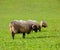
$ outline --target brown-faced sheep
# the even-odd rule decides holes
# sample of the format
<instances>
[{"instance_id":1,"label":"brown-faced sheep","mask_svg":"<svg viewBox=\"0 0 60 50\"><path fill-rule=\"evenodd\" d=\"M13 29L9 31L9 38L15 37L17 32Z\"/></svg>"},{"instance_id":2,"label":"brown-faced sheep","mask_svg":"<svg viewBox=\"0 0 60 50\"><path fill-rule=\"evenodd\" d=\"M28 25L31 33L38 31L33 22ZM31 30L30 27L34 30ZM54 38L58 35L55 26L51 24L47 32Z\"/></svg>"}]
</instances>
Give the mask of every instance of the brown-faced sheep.
<instances>
[{"instance_id":1,"label":"brown-faced sheep","mask_svg":"<svg viewBox=\"0 0 60 50\"><path fill-rule=\"evenodd\" d=\"M37 30L41 31L41 27L36 20L28 20L27 22L30 24L36 25L37 26Z\"/></svg>"},{"instance_id":2,"label":"brown-faced sheep","mask_svg":"<svg viewBox=\"0 0 60 50\"><path fill-rule=\"evenodd\" d=\"M9 28L10 26L10 31L12 34L12 38L14 39L15 34L22 33L23 33L23 38L25 38L25 33L29 34L31 31L31 30L35 30L33 31L37 32L37 26L32 24L31 25L27 22L23 20L15 20L11 22L10 21Z\"/></svg>"},{"instance_id":3,"label":"brown-faced sheep","mask_svg":"<svg viewBox=\"0 0 60 50\"><path fill-rule=\"evenodd\" d=\"M40 23L41 27L46 28L47 26L47 25L46 21L42 20Z\"/></svg>"}]
</instances>

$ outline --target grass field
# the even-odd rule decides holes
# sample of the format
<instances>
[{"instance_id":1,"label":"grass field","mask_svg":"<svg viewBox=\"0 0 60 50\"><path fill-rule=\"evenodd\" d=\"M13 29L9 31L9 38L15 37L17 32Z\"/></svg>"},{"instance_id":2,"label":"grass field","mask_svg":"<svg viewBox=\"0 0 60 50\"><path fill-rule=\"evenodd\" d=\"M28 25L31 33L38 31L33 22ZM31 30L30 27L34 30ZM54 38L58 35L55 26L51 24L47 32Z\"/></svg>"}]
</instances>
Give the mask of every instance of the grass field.
<instances>
[{"instance_id":1,"label":"grass field","mask_svg":"<svg viewBox=\"0 0 60 50\"><path fill-rule=\"evenodd\" d=\"M60 0L0 0L0 50L60 50ZM18 34L18 36L16 33L15 38L16 39L12 40L11 35L9 29L9 24L12 20L16 20L14 19L18 20L22 19L23 20L29 20L27 19L37 20L39 22L42 20L46 20L48 24L48 27L46 28L42 28L41 32L34 33L36 32L31 32L31 34L25 36L27 37L24 39L22 38L22 34Z\"/></svg>"}]
</instances>

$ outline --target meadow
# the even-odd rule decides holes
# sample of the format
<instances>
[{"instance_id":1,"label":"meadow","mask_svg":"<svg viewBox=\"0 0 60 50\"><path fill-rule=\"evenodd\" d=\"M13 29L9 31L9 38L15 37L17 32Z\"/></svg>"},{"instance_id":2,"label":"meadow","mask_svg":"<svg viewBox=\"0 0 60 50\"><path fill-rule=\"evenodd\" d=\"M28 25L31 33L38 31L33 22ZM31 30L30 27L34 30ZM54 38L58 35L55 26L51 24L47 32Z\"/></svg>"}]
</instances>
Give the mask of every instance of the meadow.
<instances>
[{"instance_id":1,"label":"meadow","mask_svg":"<svg viewBox=\"0 0 60 50\"><path fill-rule=\"evenodd\" d=\"M0 0L0 50L60 50L60 0ZM11 36L11 34L9 30L9 23L13 20L29 20L29 19L33 20L37 20L39 23L42 19L43 20L47 21L48 27L47 28L43 28L42 27L41 32L36 32L38 33L32 32L28 35L26 33L26 38L24 39L22 38L22 34L17 34L15 35L15 39L13 40Z\"/></svg>"}]
</instances>

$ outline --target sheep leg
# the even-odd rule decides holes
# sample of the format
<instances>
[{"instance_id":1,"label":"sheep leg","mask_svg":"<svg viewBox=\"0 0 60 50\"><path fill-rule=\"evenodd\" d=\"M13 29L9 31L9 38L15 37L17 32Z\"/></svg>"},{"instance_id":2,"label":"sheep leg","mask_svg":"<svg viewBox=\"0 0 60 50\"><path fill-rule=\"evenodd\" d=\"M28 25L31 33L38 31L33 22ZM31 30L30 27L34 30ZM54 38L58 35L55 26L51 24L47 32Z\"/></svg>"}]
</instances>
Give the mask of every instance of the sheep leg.
<instances>
[{"instance_id":1,"label":"sheep leg","mask_svg":"<svg viewBox=\"0 0 60 50\"><path fill-rule=\"evenodd\" d=\"M12 37L14 41L14 35L15 35L12 31Z\"/></svg>"},{"instance_id":2,"label":"sheep leg","mask_svg":"<svg viewBox=\"0 0 60 50\"><path fill-rule=\"evenodd\" d=\"M29 34L30 34L30 32L26 33Z\"/></svg>"},{"instance_id":3,"label":"sheep leg","mask_svg":"<svg viewBox=\"0 0 60 50\"><path fill-rule=\"evenodd\" d=\"M23 33L23 38L25 38L25 33Z\"/></svg>"},{"instance_id":4,"label":"sheep leg","mask_svg":"<svg viewBox=\"0 0 60 50\"><path fill-rule=\"evenodd\" d=\"M41 31L41 28L40 28L37 30Z\"/></svg>"},{"instance_id":5,"label":"sheep leg","mask_svg":"<svg viewBox=\"0 0 60 50\"><path fill-rule=\"evenodd\" d=\"M41 27L39 26L38 30L41 31Z\"/></svg>"}]
</instances>

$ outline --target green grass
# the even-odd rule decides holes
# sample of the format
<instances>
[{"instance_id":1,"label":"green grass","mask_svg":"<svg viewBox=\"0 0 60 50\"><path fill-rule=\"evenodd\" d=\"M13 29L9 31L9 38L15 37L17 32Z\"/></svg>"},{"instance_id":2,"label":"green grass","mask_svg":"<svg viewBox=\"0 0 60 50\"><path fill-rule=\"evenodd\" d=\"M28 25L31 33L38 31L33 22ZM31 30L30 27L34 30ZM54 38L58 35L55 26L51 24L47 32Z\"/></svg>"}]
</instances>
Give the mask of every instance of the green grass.
<instances>
[{"instance_id":1,"label":"green grass","mask_svg":"<svg viewBox=\"0 0 60 50\"><path fill-rule=\"evenodd\" d=\"M60 1L58 0L0 0L0 50L60 50ZM22 34L18 34L18 36L16 33L15 38L16 39L12 40L11 34L9 30L9 24L12 20L16 20L14 19L19 20L21 19L25 20L32 19L33 20L37 20L39 22L42 20L46 20L48 24L48 27L46 28L42 28L41 32L34 33L36 32L31 32L31 34L25 36L27 37L24 39L22 38Z\"/></svg>"}]
</instances>

